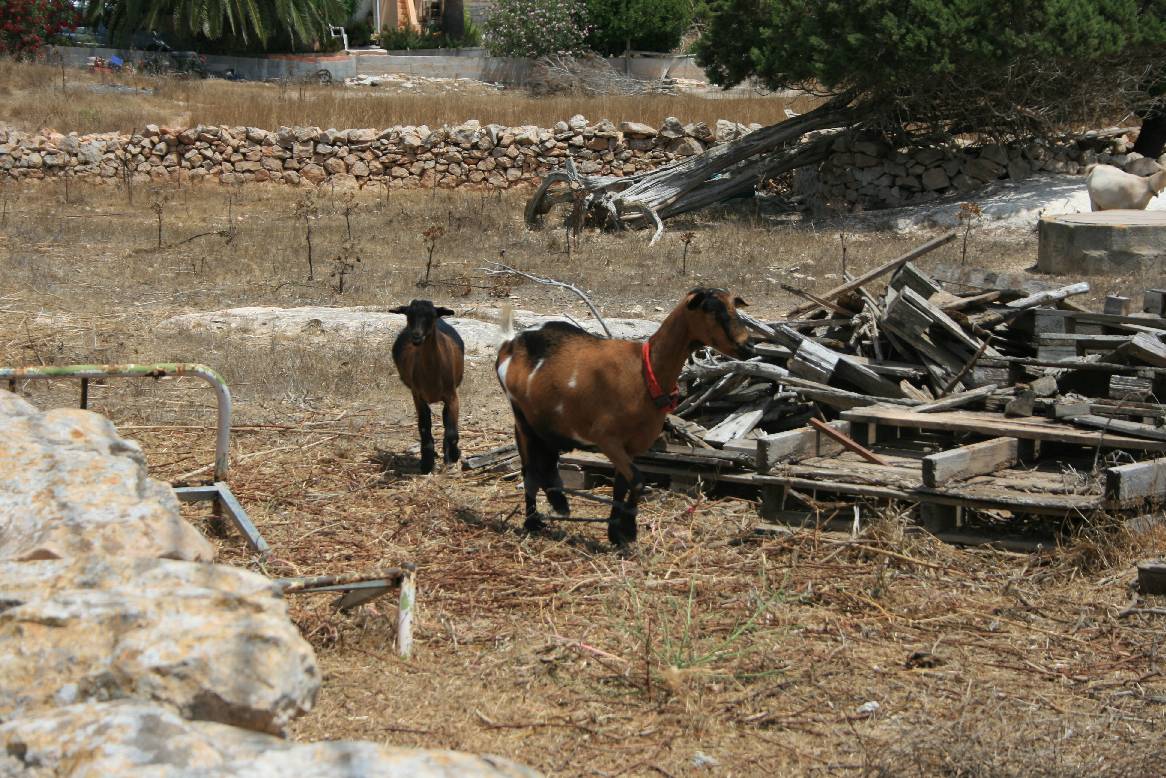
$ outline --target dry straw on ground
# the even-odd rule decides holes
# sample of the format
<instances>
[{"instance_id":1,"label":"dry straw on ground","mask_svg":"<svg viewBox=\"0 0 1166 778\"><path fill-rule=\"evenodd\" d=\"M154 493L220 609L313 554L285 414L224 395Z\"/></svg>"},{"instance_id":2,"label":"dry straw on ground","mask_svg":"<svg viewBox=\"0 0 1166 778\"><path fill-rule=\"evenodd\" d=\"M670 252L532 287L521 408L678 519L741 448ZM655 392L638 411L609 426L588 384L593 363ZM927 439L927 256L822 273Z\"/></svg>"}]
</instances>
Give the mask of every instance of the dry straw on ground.
<instances>
[{"instance_id":1,"label":"dry straw on ground","mask_svg":"<svg viewBox=\"0 0 1166 778\"><path fill-rule=\"evenodd\" d=\"M590 120L635 121L659 126L666 116L676 116L686 123L702 121L713 127L717 119L748 123L772 124L784 120L786 107L801 112L813 106L814 99L761 96L715 99L692 94L669 95L532 97L520 89L497 91L466 86L457 92L422 87L421 94L386 94L377 88L189 80L141 76L100 76L77 70L68 70L63 92L59 67L26 65L0 59L0 118L22 129L52 128L68 132L128 131L148 123L188 126L199 124L263 127L304 125L338 129L403 125L455 125L470 119L509 126L528 125L547 127L581 113ZM111 92L108 84L133 88L125 92Z\"/></svg>"},{"instance_id":2,"label":"dry straw on ground","mask_svg":"<svg viewBox=\"0 0 1166 778\"><path fill-rule=\"evenodd\" d=\"M416 659L405 663L394 654L391 598L347 616L332 614L325 597L292 599L293 616L319 652L325 680L316 709L294 726L300 740L349 737L505 754L555 775L691 775L782 775L1130 775L1158 762L1166 686L1160 673L1161 617L1119 615L1130 600L1131 559L1162 547L1162 533L1125 537L1102 531L1036 555L957 549L905 531L897 507L884 511L858 540L805 530L783 538L753 536L754 504L653 492L641 511L641 542L626 555L608 549L601 524L562 525L537 538L519 532L519 480L506 473L417 477L413 410L385 351L364 343L270 338L245 333L180 337L159 334L156 324L174 313L253 304L396 304L424 293L457 309L498 307L497 288L476 270L491 259L578 284L592 293L606 314L661 315L696 282L731 286L764 317L790 308L781 281L820 291L839 281L838 233L783 226L751 211L690 219L689 275L681 276L679 238L648 251L642 236L585 235L568 256L561 231L527 232L521 227L520 197L434 192L363 193L350 221L363 261L340 296L329 279L308 283L302 232L293 222L294 193L283 189L178 189L168 194L162 250L147 195L130 204L118 188L63 187L47 184L1 190L6 216L0 231L0 364L197 360L226 372L238 403L230 483L275 552L266 564L248 557L237 536L218 540L223 560L276 575L358 572L411 559L419 565ZM91 386L92 403L143 444L156 478L199 480L212 460L213 402L196 381L111 382ZM463 450L473 454L509 440L512 421L486 360L471 364L463 394ZM847 236L848 268L854 274L900 252L918 239L867 233ZM968 262L1013 270L1032 262L1032 239L976 238ZM325 190L314 238L327 258L348 239L342 199ZM517 307L578 312L563 294L529 284L512 287ZM426 255L422 233L436 218L447 230L434 252L434 279L460 281L417 290ZM30 399L45 405L75 403L77 386L61 382L27 386ZM958 261L959 247L946 247L925 262ZM1107 279L1105 292L1134 287L1140 279ZM186 507L194 521L205 522L205 506ZM597 516L595 506L578 503L580 515Z\"/></svg>"}]
</instances>

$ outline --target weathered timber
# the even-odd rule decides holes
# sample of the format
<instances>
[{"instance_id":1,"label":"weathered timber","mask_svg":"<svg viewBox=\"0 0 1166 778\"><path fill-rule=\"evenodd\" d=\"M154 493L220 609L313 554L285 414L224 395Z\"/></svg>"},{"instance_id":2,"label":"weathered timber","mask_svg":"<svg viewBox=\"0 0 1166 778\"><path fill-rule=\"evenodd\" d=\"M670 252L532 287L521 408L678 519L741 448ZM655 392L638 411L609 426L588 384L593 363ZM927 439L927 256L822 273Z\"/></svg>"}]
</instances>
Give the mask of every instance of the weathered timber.
<instances>
[{"instance_id":1,"label":"weathered timber","mask_svg":"<svg viewBox=\"0 0 1166 778\"><path fill-rule=\"evenodd\" d=\"M1155 316L1166 316L1166 289L1147 289L1144 294L1143 303L1143 312L1151 314Z\"/></svg>"},{"instance_id":2,"label":"weathered timber","mask_svg":"<svg viewBox=\"0 0 1166 778\"><path fill-rule=\"evenodd\" d=\"M989 474L1018 463L1018 441L1014 438L997 438L925 456L922 460L922 477L924 485L931 487L937 487L956 480L962 480L978 475Z\"/></svg>"},{"instance_id":3,"label":"weathered timber","mask_svg":"<svg viewBox=\"0 0 1166 778\"><path fill-rule=\"evenodd\" d=\"M791 375L787 369L766 363L751 361L727 361L715 363L696 363L686 366L682 375L682 381L694 378L707 378L728 375L742 375L783 384L797 389L801 395L839 408L850 408L879 402L906 406L918 404L913 400L902 398L881 398L838 389Z\"/></svg>"},{"instance_id":4,"label":"weathered timber","mask_svg":"<svg viewBox=\"0 0 1166 778\"><path fill-rule=\"evenodd\" d=\"M877 464L887 466L888 462L852 439L847 435L828 424L816 418L810 418L809 422L810 426L835 440L845 448L857 454L867 461Z\"/></svg>"},{"instance_id":5,"label":"weathered timber","mask_svg":"<svg viewBox=\"0 0 1166 778\"><path fill-rule=\"evenodd\" d=\"M1111 353L1101 358L1105 362L1124 361L1140 362L1153 367L1166 367L1166 344L1156 335L1143 331L1135 334Z\"/></svg>"},{"instance_id":6,"label":"weathered timber","mask_svg":"<svg viewBox=\"0 0 1166 778\"><path fill-rule=\"evenodd\" d=\"M761 473L767 473L776 465L783 462L794 462L811 457L832 455L840 452L844 449L841 443L813 428L804 428L770 435L758 439L756 461L756 470ZM850 423L843 421L836 421L828 424L833 429L849 435Z\"/></svg>"},{"instance_id":7,"label":"weathered timber","mask_svg":"<svg viewBox=\"0 0 1166 778\"><path fill-rule=\"evenodd\" d=\"M848 356L837 352L809 338L802 338L793 357L787 365L791 373L824 384L833 384L832 378L851 384L864 392L881 397L902 397L903 393L896 384L885 379L865 365ZM801 337L787 328L784 332L794 336ZM783 328L779 326L776 330L780 333Z\"/></svg>"},{"instance_id":8,"label":"weathered timber","mask_svg":"<svg viewBox=\"0 0 1166 778\"><path fill-rule=\"evenodd\" d=\"M1126 316L1132 312L1132 302L1131 298L1117 295L1107 295L1104 301L1103 308L1103 312L1107 314Z\"/></svg>"},{"instance_id":9,"label":"weathered timber","mask_svg":"<svg viewBox=\"0 0 1166 778\"><path fill-rule=\"evenodd\" d=\"M992 394L997 388L997 384L989 384L966 391L948 395L938 400L915 406L912 410L918 413L933 413L958 408L984 398Z\"/></svg>"},{"instance_id":10,"label":"weathered timber","mask_svg":"<svg viewBox=\"0 0 1166 778\"><path fill-rule=\"evenodd\" d=\"M518 456L517 446L513 444L507 444L480 454L464 457L462 461L462 469L467 470L481 469L495 466L511 460Z\"/></svg>"},{"instance_id":11,"label":"weathered timber","mask_svg":"<svg viewBox=\"0 0 1166 778\"><path fill-rule=\"evenodd\" d=\"M1125 465L1107 468L1105 472L1105 495L1108 500L1120 506L1137 501L1151 501L1160 503L1166 499L1166 457Z\"/></svg>"},{"instance_id":12,"label":"weathered timber","mask_svg":"<svg viewBox=\"0 0 1166 778\"><path fill-rule=\"evenodd\" d=\"M1166 594L1166 560L1157 559L1139 561L1137 565L1138 575L1138 589L1141 594L1154 595Z\"/></svg>"},{"instance_id":13,"label":"weathered timber","mask_svg":"<svg viewBox=\"0 0 1166 778\"><path fill-rule=\"evenodd\" d=\"M957 236L956 231L952 231L933 239L905 254L831 290L820 296L825 300L834 300L844 294L852 291L887 273L891 272L916 259L954 240ZM798 316L816 309L816 304L797 307L789 313L790 317Z\"/></svg>"},{"instance_id":14,"label":"weathered timber","mask_svg":"<svg viewBox=\"0 0 1166 778\"><path fill-rule=\"evenodd\" d=\"M1053 408L1053 418L1058 419L1064 419L1072 417L1088 415L1092 408L1090 401L1083 400L1068 400L1056 403Z\"/></svg>"},{"instance_id":15,"label":"weathered timber","mask_svg":"<svg viewBox=\"0 0 1166 778\"><path fill-rule=\"evenodd\" d=\"M973 411L950 411L919 415L909 410L880 405L842 411L842 419L857 423L977 434L989 437L1013 437L1030 440L1044 440L1090 447L1114 448L1144 451L1166 451L1166 442L1157 441L1076 429L1055 421L1038 417L1003 419L999 414Z\"/></svg>"},{"instance_id":16,"label":"weathered timber","mask_svg":"<svg viewBox=\"0 0 1166 778\"><path fill-rule=\"evenodd\" d=\"M723 421L712 428L702 436L704 441L715 446L723 445L730 440L742 437L753 429L761 420L765 410L766 402L759 402L741 409L733 413Z\"/></svg>"},{"instance_id":17,"label":"weathered timber","mask_svg":"<svg viewBox=\"0 0 1166 778\"><path fill-rule=\"evenodd\" d=\"M1166 427L1160 427L1113 418L1109 418L1090 414L1069 417L1067 421L1079 426L1115 432L1123 435L1159 441L1166 441Z\"/></svg>"}]
</instances>

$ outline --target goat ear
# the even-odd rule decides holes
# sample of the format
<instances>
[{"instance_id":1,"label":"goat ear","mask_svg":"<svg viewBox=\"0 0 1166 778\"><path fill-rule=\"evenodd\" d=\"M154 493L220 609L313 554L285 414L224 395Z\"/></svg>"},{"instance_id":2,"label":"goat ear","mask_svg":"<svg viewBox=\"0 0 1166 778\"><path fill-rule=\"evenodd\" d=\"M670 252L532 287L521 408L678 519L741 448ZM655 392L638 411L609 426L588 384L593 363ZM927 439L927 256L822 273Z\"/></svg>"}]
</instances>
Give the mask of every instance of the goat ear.
<instances>
[{"instance_id":1,"label":"goat ear","mask_svg":"<svg viewBox=\"0 0 1166 778\"><path fill-rule=\"evenodd\" d=\"M456 314L453 310L443 307L436 307L435 312L437 317L449 316L453 316Z\"/></svg>"},{"instance_id":2,"label":"goat ear","mask_svg":"<svg viewBox=\"0 0 1166 778\"><path fill-rule=\"evenodd\" d=\"M694 310L700 306L707 297L707 292L702 289L697 289L692 291L686 307L691 310Z\"/></svg>"},{"instance_id":3,"label":"goat ear","mask_svg":"<svg viewBox=\"0 0 1166 778\"><path fill-rule=\"evenodd\" d=\"M733 302L735 307L747 307L748 303L742 298L738 296L734 298Z\"/></svg>"},{"instance_id":4,"label":"goat ear","mask_svg":"<svg viewBox=\"0 0 1166 778\"><path fill-rule=\"evenodd\" d=\"M398 314L407 315L410 306L399 306L390 310L389 312Z\"/></svg>"}]
</instances>

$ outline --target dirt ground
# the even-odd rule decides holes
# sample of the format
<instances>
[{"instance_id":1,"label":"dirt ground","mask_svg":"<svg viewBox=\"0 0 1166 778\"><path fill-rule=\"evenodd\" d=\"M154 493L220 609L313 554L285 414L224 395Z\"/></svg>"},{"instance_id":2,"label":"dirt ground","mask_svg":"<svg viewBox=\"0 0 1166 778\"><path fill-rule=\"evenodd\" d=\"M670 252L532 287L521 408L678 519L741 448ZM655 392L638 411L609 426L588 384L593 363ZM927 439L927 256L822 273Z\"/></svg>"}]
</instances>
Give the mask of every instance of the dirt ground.
<instances>
[{"instance_id":1,"label":"dirt ground","mask_svg":"<svg viewBox=\"0 0 1166 778\"><path fill-rule=\"evenodd\" d=\"M587 235L569 251L559 230L528 232L521 226L521 195L398 191L384 196L325 194L312 228L314 281L307 281L306 223L295 215L296 192L283 188L135 190L49 184L0 190L0 365L198 360L225 373L236 399L230 484L274 552L265 563L249 556L236 535L217 539L222 560L275 576L359 572L412 560L420 570L415 658L395 656L392 597L343 616L332 613L325 595L290 598L293 616L317 651L325 676L316 708L293 725L298 740L347 738L502 754L558 776L805 775L1098 776L1154 773L1163 755L1162 616L1130 613L1134 559L1161 551L1166 536L1092 527L1060 547L1029 555L952 547L905 531L900 507L885 508L858 539L804 530L785 537L758 537L754 503L653 492L640 512L640 543L623 554L606 545L603 524L565 524L537 537L521 532L519 481L510 473L417 475L414 411L385 350L366 343L160 332L156 325L173 314L246 305L393 305L425 295L453 308L500 305L506 295L518 307L583 315L567 297L530 284L501 285L478 270L492 258L578 284L591 292L606 314L661 318L691 285L716 283L744 296L759 316L777 316L794 304L781 282L823 292L841 278L839 225L793 225L750 208L710 213L673 225L661 245L649 250L645 235ZM153 477L196 484L207 477L213 449L213 399L198 381L111 381L91 388L92 405L145 447ZM477 454L510 439L509 413L485 358L469 364L463 393L462 451ZM969 264L1020 270L1035 262L1035 236L972 236ZM849 232L847 269L856 273L894 256L928 237ZM63 382L20 387L41 407L75 403L77 386ZM418 289L426 255L421 231L436 224L445 229L434 250L433 287ZM337 291L347 204L355 253L361 258ZM1145 278L1094 278L1094 296L1145 288ZM930 255L922 265L960 260L958 241ZM683 275L681 234L694 232ZM578 515L599 516L598 507L575 501ZM187 515L204 525L205 507L193 506Z\"/></svg>"}]
</instances>

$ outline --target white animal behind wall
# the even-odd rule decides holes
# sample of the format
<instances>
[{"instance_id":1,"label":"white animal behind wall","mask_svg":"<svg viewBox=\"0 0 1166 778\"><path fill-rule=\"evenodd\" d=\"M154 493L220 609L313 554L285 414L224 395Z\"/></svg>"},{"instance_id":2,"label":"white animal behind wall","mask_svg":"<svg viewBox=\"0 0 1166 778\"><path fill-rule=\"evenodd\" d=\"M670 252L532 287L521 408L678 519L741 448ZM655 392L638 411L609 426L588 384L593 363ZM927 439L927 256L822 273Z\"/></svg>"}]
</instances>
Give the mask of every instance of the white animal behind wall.
<instances>
[{"instance_id":1,"label":"white animal behind wall","mask_svg":"<svg viewBox=\"0 0 1166 778\"><path fill-rule=\"evenodd\" d=\"M1092 211L1123 209L1144 210L1152 199L1166 187L1166 170L1161 170L1147 177L1143 177L1127 173L1116 167L1108 165L1095 165L1088 174L1086 180Z\"/></svg>"}]
</instances>

